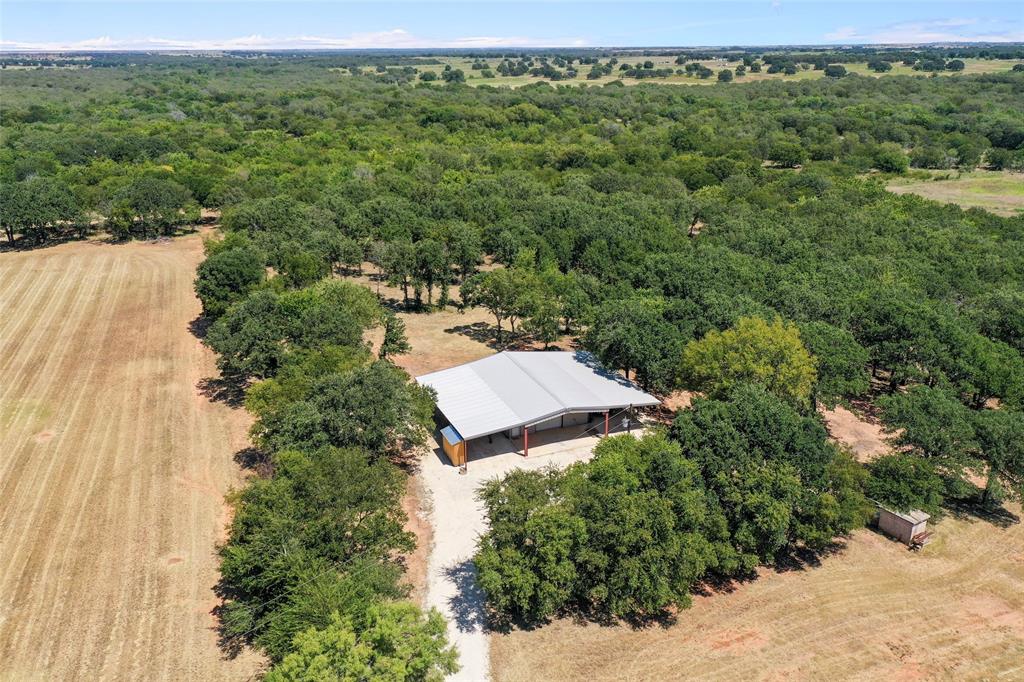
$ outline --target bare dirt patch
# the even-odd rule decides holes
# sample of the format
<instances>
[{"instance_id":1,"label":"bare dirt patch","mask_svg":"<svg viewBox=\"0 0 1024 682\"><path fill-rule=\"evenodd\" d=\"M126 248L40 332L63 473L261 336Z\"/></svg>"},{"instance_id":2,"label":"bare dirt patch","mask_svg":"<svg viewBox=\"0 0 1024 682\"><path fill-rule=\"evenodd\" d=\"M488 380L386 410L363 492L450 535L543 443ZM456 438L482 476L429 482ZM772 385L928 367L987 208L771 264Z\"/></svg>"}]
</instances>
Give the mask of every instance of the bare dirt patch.
<instances>
[{"instance_id":1,"label":"bare dirt patch","mask_svg":"<svg viewBox=\"0 0 1024 682\"><path fill-rule=\"evenodd\" d=\"M199 234L173 240L115 245L83 241L27 252L0 255L0 395L0 679L242 680L252 676L262 662L250 652L226 661L218 646L214 608L220 603L213 590L218 578L215 547L227 519L223 494L241 479L232 454L246 446L247 413L207 399L196 390L202 379L216 373L212 355L188 330L201 309L192 292L193 271L203 255Z\"/></svg>"},{"instance_id":2,"label":"bare dirt patch","mask_svg":"<svg viewBox=\"0 0 1024 682\"><path fill-rule=\"evenodd\" d=\"M861 416L840 405L832 409L821 409L820 412L824 419L828 430L833 439L851 448L858 461L867 463L889 452L891 448L886 439L891 435L884 428L881 423L874 419Z\"/></svg>"},{"instance_id":3,"label":"bare dirt patch","mask_svg":"<svg viewBox=\"0 0 1024 682\"><path fill-rule=\"evenodd\" d=\"M422 479L418 474L408 477L406 485L406 493L402 500L402 507L408 518L405 529L415 535L416 547L413 552L404 557L406 570L405 581L411 588L410 599L421 606L425 605L428 561L433 544L433 530L430 520L431 507Z\"/></svg>"},{"instance_id":4,"label":"bare dirt patch","mask_svg":"<svg viewBox=\"0 0 1024 682\"><path fill-rule=\"evenodd\" d=\"M838 554L822 559L820 566L781 572L763 569L757 579L706 595L695 596L692 608L679 611L675 625L634 629L626 625L608 626L559 620L533 631L491 635L492 678L500 681L575 680L602 682L606 680L749 679L809 680L826 679L1014 679L1024 674L1024 574L1018 559L1024 546L1024 524L1016 523L1005 528L976 519L947 517L935 525L937 540L918 554L869 530L857 531ZM1010 510L1020 516L1020 506Z\"/></svg>"}]
</instances>

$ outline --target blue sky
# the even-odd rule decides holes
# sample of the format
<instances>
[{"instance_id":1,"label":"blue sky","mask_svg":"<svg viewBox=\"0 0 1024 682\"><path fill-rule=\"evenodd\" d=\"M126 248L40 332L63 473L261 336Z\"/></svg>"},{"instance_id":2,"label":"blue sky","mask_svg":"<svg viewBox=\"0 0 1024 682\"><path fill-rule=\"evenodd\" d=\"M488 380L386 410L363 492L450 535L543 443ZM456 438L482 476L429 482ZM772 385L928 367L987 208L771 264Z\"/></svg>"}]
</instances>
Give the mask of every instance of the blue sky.
<instances>
[{"instance_id":1,"label":"blue sky","mask_svg":"<svg viewBox=\"0 0 1024 682\"><path fill-rule=\"evenodd\" d=\"M963 41L1024 42L1024 3L962 0L900 1L782 0L695 2L530 1L508 2L434 2L256 1L98 1L0 0L0 50L383 48L592 46L679 46L944 42Z\"/></svg>"}]
</instances>

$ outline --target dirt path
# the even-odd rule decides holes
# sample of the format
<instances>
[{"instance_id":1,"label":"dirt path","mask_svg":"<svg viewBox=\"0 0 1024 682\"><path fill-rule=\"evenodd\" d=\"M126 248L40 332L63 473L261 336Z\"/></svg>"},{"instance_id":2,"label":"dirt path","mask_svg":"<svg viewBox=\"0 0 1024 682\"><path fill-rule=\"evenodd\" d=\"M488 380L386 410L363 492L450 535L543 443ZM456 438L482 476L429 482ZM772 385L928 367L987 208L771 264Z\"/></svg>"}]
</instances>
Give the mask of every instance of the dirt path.
<instances>
[{"instance_id":1,"label":"dirt path","mask_svg":"<svg viewBox=\"0 0 1024 682\"><path fill-rule=\"evenodd\" d=\"M200 307L190 288L202 251L198 235L167 242L114 245L81 242L28 252L0 254L0 508L0 680L147 679L248 679L260 664L251 653L229 662L222 659L215 628L216 542L222 538L228 514L222 495L240 479L232 454L245 446L248 420L244 411L211 402L197 391L197 384L215 371L212 355L188 330Z\"/></svg>"}]
</instances>

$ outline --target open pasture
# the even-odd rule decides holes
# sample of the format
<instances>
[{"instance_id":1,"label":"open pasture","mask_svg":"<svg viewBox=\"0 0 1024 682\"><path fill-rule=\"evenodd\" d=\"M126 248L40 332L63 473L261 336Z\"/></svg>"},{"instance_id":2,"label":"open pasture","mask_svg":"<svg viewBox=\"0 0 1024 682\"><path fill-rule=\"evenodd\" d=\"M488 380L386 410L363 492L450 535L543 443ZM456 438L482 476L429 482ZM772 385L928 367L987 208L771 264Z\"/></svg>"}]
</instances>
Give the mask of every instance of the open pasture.
<instances>
[{"instance_id":1,"label":"open pasture","mask_svg":"<svg viewBox=\"0 0 1024 682\"><path fill-rule=\"evenodd\" d=\"M216 373L212 355L189 330L201 307L191 291L195 266L203 256L200 237L190 236L172 241L111 245L93 241L0 255L0 497L0 680L244 680L259 668L259 656L249 652L229 662L218 647L215 547L229 518L224 493L241 479L232 455L247 445L248 414L204 395L205 379Z\"/></svg>"},{"instance_id":2,"label":"open pasture","mask_svg":"<svg viewBox=\"0 0 1024 682\"><path fill-rule=\"evenodd\" d=\"M936 171L916 173L927 177L896 178L888 187L890 191L900 194L912 193L934 201L957 204L963 208L981 208L1000 215L1011 216L1024 214L1024 173L983 171L961 172L953 171Z\"/></svg>"},{"instance_id":3,"label":"open pasture","mask_svg":"<svg viewBox=\"0 0 1024 682\"><path fill-rule=\"evenodd\" d=\"M627 84L650 83L665 83L683 85L706 85L717 83L717 72L726 68L735 70L742 62L713 59L709 60L693 60L712 70L716 74L706 79L700 79L695 76L675 74L666 78L654 78L636 79L623 76L616 66L612 74L591 81L586 78L591 66L576 63L572 66L578 70L575 78L552 82L556 85L602 85L618 79ZM423 61L438 61L438 64L424 64L416 67L419 72L432 71L439 76L447 64L464 72L467 84L474 86L485 85L519 87L548 79L528 74L506 77L495 74L495 78L484 78L479 70L471 69L475 59L458 56L426 57ZM782 73L768 74L765 66L761 72L755 73L748 71L746 75L732 80L737 84L767 80L792 81L823 78L823 71L802 68L792 75ZM898 62L892 64L892 70L883 74L874 73L864 62L842 64L848 72L866 76L878 77L890 75L913 75L925 77L929 74ZM1011 70L1015 62L1009 60L967 59L962 59L965 63L963 74L998 73ZM676 55L646 56L626 53L616 55L620 65L624 63L634 64L652 61L655 69L684 69L675 63ZM493 72L502 60L493 58L479 60L487 63ZM955 72L940 72L939 76L949 76ZM607 58L601 58L602 63L607 62Z\"/></svg>"}]
</instances>

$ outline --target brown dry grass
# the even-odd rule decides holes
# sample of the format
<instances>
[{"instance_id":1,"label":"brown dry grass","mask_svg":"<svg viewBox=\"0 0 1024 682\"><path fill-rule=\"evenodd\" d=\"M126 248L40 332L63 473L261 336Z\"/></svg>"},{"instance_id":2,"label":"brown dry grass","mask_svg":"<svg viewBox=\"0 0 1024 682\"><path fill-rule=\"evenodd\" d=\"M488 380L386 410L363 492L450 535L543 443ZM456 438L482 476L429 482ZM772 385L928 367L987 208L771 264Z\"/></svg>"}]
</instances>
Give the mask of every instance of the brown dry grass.
<instances>
[{"instance_id":1,"label":"brown dry grass","mask_svg":"<svg viewBox=\"0 0 1024 682\"><path fill-rule=\"evenodd\" d=\"M212 355L188 329L201 308L192 293L193 270L202 257L200 237L195 235L168 242L115 245L81 241L29 252L0 254L0 456L0 680L140 679L247 679L261 664L251 652L225 661L218 646L214 608L220 603L213 590L218 578L215 550L230 516L223 494L241 479L232 454L246 446L246 412L209 400L196 387L215 371Z\"/></svg>"},{"instance_id":2,"label":"brown dry grass","mask_svg":"<svg viewBox=\"0 0 1024 682\"><path fill-rule=\"evenodd\" d=\"M695 597L693 607L679 613L676 625L635 630L625 625L607 627L562 620L530 632L491 636L492 673L499 682L714 679L718 680L1018 679L1024 678L1024 525L1018 523L1005 529L982 520L947 518L936 525L936 540L918 554L871 531L857 531L839 554L823 559L820 566L782 572L764 569L756 580L734 586L732 591Z\"/></svg>"}]
</instances>

